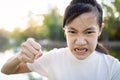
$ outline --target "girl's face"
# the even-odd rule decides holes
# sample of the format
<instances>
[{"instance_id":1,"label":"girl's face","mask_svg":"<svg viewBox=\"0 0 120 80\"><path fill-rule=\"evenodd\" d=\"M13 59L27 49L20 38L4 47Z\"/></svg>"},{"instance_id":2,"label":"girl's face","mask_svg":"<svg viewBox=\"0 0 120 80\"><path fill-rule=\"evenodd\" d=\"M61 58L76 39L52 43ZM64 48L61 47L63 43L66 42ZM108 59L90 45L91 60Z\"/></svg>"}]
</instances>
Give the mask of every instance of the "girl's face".
<instances>
[{"instance_id":1,"label":"girl's face","mask_svg":"<svg viewBox=\"0 0 120 80\"><path fill-rule=\"evenodd\" d=\"M73 20L68 24L65 27L65 33L67 41L67 44L72 53L77 59L82 60L89 56L95 49L98 41L98 37L100 36L101 32L98 25L97 21L97 17L93 14L95 13L90 12L89 13L85 13L79 16Z\"/></svg>"}]
</instances>

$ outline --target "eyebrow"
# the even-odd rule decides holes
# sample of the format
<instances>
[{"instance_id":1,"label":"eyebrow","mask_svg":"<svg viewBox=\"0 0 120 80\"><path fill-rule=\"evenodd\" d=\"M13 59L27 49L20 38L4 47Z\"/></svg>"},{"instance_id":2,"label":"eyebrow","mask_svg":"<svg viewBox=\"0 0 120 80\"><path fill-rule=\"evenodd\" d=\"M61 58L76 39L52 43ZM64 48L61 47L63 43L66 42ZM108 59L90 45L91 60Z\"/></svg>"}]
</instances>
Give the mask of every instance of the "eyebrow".
<instances>
[{"instance_id":1,"label":"eyebrow","mask_svg":"<svg viewBox=\"0 0 120 80\"><path fill-rule=\"evenodd\" d=\"M77 29L71 27L67 29L73 30L75 30Z\"/></svg>"},{"instance_id":2,"label":"eyebrow","mask_svg":"<svg viewBox=\"0 0 120 80\"><path fill-rule=\"evenodd\" d=\"M88 28L83 31L86 31L91 30L95 30L95 28L93 27L88 27ZM77 30L75 28L70 27L67 29L73 30Z\"/></svg>"},{"instance_id":3,"label":"eyebrow","mask_svg":"<svg viewBox=\"0 0 120 80\"><path fill-rule=\"evenodd\" d=\"M95 28L94 27L90 27L84 30L86 31L91 30L95 30Z\"/></svg>"}]
</instances>

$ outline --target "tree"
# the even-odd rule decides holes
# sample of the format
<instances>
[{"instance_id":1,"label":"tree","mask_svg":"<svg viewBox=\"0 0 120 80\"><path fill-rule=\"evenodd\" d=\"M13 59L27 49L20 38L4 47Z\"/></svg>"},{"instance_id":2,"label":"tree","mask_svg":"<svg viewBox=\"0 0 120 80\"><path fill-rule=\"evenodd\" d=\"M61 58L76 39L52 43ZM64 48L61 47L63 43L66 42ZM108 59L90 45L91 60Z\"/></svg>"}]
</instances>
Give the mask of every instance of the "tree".
<instances>
[{"instance_id":1,"label":"tree","mask_svg":"<svg viewBox=\"0 0 120 80\"><path fill-rule=\"evenodd\" d=\"M108 42L108 40L111 41L120 41L120 37L119 33L120 29L120 0L109 0L105 3L104 1L106 1L106 0L102 0L102 4L105 14L105 18L104 19L105 27L103 35L104 34L103 36L102 34L103 39L106 39ZM114 44L117 46L113 46L111 43L111 46L107 46L110 48L108 48L111 54L112 55L120 60L120 56L119 58L120 54L119 56L120 51L119 48L120 50L119 44Z\"/></svg>"},{"instance_id":2,"label":"tree","mask_svg":"<svg viewBox=\"0 0 120 80\"><path fill-rule=\"evenodd\" d=\"M115 1L110 0L109 3L104 3L106 2L102 1L102 5L104 9L105 13L104 24L105 22L105 29L103 35L104 33L103 37L105 37L103 39L107 38L105 39L107 40L114 41L112 40L117 41L119 41L120 39L119 30L120 32L120 8L118 7L120 7L119 3L120 5L120 0L113 0Z\"/></svg>"},{"instance_id":3,"label":"tree","mask_svg":"<svg viewBox=\"0 0 120 80\"><path fill-rule=\"evenodd\" d=\"M56 7L54 8L52 8L48 14L44 15L44 26L48 26L47 27L49 31L49 38L52 40L60 40L64 41L65 40L64 33L62 29L62 16L60 16L60 15L57 10L58 10Z\"/></svg>"}]
</instances>

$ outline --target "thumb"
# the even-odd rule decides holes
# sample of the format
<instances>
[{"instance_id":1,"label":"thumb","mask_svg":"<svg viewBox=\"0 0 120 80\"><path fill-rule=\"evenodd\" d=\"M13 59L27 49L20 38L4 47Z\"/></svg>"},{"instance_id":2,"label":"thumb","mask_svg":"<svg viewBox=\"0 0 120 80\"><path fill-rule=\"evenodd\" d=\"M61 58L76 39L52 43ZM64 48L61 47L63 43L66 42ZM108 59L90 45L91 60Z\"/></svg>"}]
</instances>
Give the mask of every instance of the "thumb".
<instances>
[{"instance_id":1,"label":"thumb","mask_svg":"<svg viewBox=\"0 0 120 80\"><path fill-rule=\"evenodd\" d=\"M37 59L44 54L43 53L41 50L41 48L38 53L39 54L36 54L34 59L36 60Z\"/></svg>"}]
</instances>

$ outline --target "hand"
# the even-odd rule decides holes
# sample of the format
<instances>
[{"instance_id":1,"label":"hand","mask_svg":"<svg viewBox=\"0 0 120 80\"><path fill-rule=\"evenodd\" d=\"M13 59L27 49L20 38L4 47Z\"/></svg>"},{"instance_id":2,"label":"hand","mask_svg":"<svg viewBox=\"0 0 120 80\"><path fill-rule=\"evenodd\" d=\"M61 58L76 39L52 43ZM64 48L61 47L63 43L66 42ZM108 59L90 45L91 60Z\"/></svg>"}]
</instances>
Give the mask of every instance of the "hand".
<instances>
[{"instance_id":1,"label":"hand","mask_svg":"<svg viewBox=\"0 0 120 80\"><path fill-rule=\"evenodd\" d=\"M31 38L28 38L26 42L25 40L24 44L23 42L21 46L21 51L20 52L17 56L20 61L26 63L26 62L33 63L35 59L40 58L38 57L42 56L41 45L39 43L35 42L35 40Z\"/></svg>"}]
</instances>

